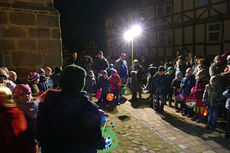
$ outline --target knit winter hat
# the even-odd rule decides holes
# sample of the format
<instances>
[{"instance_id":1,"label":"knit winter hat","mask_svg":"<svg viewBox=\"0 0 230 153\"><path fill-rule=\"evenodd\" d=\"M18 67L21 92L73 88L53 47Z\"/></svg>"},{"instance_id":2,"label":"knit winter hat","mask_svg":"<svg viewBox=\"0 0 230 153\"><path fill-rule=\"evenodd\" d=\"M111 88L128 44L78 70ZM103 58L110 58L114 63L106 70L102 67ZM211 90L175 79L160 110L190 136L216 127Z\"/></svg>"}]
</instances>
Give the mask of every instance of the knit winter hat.
<instances>
[{"instance_id":1,"label":"knit winter hat","mask_svg":"<svg viewBox=\"0 0 230 153\"><path fill-rule=\"evenodd\" d=\"M87 75L94 75L93 71L92 70L88 70L87 73Z\"/></svg>"},{"instance_id":2,"label":"knit winter hat","mask_svg":"<svg viewBox=\"0 0 230 153\"><path fill-rule=\"evenodd\" d=\"M230 55L228 55L227 58L227 60L230 60Z\"/></svg>"},{"instance_id":3,"label":"knit winter hat","mask_svg":"<svg viewBox=\"0 0 230 153\"><path fill-rule=\"evenodd\" d=\"M121 56L122 57L126 57L126 54L125 53L121 53L120 57Z\"/></svg>"},{"instance_id":4,"label":"knit winter hat","mask_svg":"<svg viewBox=\"0 0 230 153\"><path fill-rule=\"evenodd\" d=\"M221 60L221 56L217 55L216 57L215 55L214 62L216 62L217 60Z\"/></svg>"},{"instance_id":5,"label":"knit winter hat","mask_svg":"<svg viewBox=\"0 0 230 153\"><path fill-rule=\"evenodd\" d=\"M168 73L170 71L174 69L172 67L168 67L167 70Z\"/></svg>"},{"instance_id":6,"label":"knit winter hat","mask_svg":"<svg viewBox=\"0 0 230 153\"><path fill-rule=\"evenodd\" d=\"M63 91L72 92L78 92L82 91L85 86L86 76L86 71L81 67L77 65L73 64L66 66L63 70L61 74L60 81L60 86Z\"/></svg>"},{"instance_id":7,"label":"knit winter hat","mask_svg":"<svg viewBox=\"0 0 230 153\"><path fill-rule=\"evenodd\" d=\"M213 76L210 78L210 82L218 83L219 80L217 76Z\"/></svg>"},{"instance_id":8,"label":"knit winter hat","mask_svg":"<svg viewBox=\"0 0 230 153\"><path fill-rule=\"evenodd\" d=\"M0 69L0 77L4 77L6 80L8 76L5 70L1 68Z\"/></svg>"},{"instance_id":9,"label":"knit winter hat","mask_svg":"<svg viewBox=\"0 0 230 153\"><path fill-rule=\"evenodd\" d=\"M101 54L103 57L103 52L101 51L99 51L98 54Z\"/></svg>"},{"instance_id":10,"label":"knit winter hat","mask_svg":"<svg viewBox=\"0 0 230 153\"><path fill-rule=\"evenodd\" d=\"M107 72L108 71L104 70L102 72L103 75L107 74Z\"/></svg>"},{"instance_id":11,"label":"knit winter hat","mask_svg":"<svg viewBox=\"0 0 230 153\"><path fill-rule=\"evenodd\" d=\"M30 82L34 82L40 78L40 75L38 73L34 72L30 72L28 76L28 81Z\"/></svg>"},{"instance_id":12,"label":"knit winter hat","mask_svg":"<svg viewBox=\"0 0 230 153\"><path fill-rule=\"evenodd\" d=\"M176 77L179 76L183 77L183 75L180 71L176 71Z\"/></svg>"},{"instance_id":13,"label":"knit winter hat","mask_svg":"<svg viewBox=\"0 0 230 153\"><path fill-rule=\"evenodd\" d=\"M38 72L40 76L41 75L45 75L45 70L42 68L40 68Z\"/></svg>"},{"instance_id":14,"label":"knit winter hat","mask_svg":"<svg viewBox=\"0 0 230 153\"><path fill-rule=\"evenodd\" d=\"M110 68L114 68L114 64L110 64L109 68L110 66Z\"/></svg>"},{"instance_id":15,"label":"knit winter hat","mask_svg":"<svg viewBox=\"0 0 230 153\"><path fill-rule=\"evenodd\" d=\"M112 74L117 74L117 70L113 69L115 70L112 70Z\"/></svg>"},{"instance_id":16,"label":"knit winter hat","mask_svg":"<svg viewBox=\"0 0 230 153\"><path fill-rule=\"evenodd\" d=\"M163 66L159 66L158 69L159 72L165 71L164 67Z\"/></svg>"},{"instance_id":17,"label":"knit winter hat","mask_svg":"<svg viewBox=\"0 0 230 153\"><path fill-rule=\"evenodd\" d=\"M24 94L32 94L30 86L27 84L20 84L16 85L16 86L13 91L14 92L14 96L17 97L18 97Z\"/></svg>"},{"instance_id":18,"label":"knit winter hat","mask_svg":"<svg viewBox=\"0 0 230 153\"><path fill-rule=\"evenodd\" d=\"M192 74L193 73L193 69L191 67L187 69L186 72L187 73Z\"/></svg>"},{"instance_id":19,"label":"knit winter hat","mask_svg":"<svg viewBox=\"0 0 230 153\"><path fill-rule=\"evenodd\" d=\"M136 59L134 59L133 63L137 63L140 62Z\"/></svg>"}]
</instances>

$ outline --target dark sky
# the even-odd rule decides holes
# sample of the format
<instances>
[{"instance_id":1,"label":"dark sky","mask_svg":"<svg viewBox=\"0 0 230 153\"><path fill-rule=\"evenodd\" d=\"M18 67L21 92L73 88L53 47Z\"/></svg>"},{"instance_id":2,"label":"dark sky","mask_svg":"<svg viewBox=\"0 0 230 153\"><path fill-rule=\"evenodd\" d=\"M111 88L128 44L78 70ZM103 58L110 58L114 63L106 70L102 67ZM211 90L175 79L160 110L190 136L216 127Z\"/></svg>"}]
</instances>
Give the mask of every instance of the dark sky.
<instances>
[{"instance_id":1,"label":"dark sky","mask_svg":"<svg viewBox=\"0 0 230 153\"><path fill-rule=\"evenodd\" d=\"M65 0L54 0L54 3L55 7L59 12L61 16L62 35L63 43L67 48L72 49L80 50L83 49L90 40L95 40L97 43L99 47L103 49L105 46L105 37L104 20L104 16L106 11L109 7L111 0Z\"/></svg>"}]
</instances>

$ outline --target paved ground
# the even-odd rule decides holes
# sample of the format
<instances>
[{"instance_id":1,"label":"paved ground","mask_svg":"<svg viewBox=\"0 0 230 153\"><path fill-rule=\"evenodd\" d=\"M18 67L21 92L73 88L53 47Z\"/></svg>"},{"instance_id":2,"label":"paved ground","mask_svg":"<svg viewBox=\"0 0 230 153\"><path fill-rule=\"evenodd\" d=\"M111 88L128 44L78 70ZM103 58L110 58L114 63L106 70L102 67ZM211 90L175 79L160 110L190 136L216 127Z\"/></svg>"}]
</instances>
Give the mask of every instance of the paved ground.
<instances>
[{"instance_id":1,"label":"paved ground","mask_svg":"<svg viewBox=\"0 0 230 153\"><path fill-rule=\"evenodd\" d=\"M186 117L182 117L179 113L175 113L174 109L167 106L165 108L165 113L160 114L155 112L150 106L150 102L146 100L141 100L138 102L133 103L127 100L127 101L123 103L120 107L129 112L133 116L143 123L143 124L151 129L155 133L166 141L170 144L175 146L179 146L178 152L194 153L198 152L211 153L215 152L220 153L230 152L230 141L224 138L224 133L218 130L214 131L210 131L204 128L206 125L197 123L192 121ZM128 99L131 97L125 97Z\"/></svg>"}]
</instances>

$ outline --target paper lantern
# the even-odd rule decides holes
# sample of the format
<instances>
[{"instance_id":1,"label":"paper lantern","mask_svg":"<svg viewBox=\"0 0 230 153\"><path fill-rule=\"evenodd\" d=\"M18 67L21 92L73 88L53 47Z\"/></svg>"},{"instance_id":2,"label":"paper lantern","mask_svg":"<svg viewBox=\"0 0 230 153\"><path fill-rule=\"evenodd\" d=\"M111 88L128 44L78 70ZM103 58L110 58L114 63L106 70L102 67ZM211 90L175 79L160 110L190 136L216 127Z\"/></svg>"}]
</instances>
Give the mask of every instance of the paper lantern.
<instances>
[{"instance_id":1,"label":"paper lantern","mask_svg":"<svg viewBox=\"0 0 230 153\"><path fill-rule=\"evenodd\" d=\"M127 95L125 96L130 95L130 89L126 86L125 85L121 91L122 96L123 95Z\"/></svg>"},{"instance_id":2,"label":"paper lantern","mask_svg":"<svg viewBox=\"0 0 230 153\"><path fill-rule=\"evenodd\" d=\"M110 93L109 92L106 96L107 101L113 101L114 97L114 94Z\"/></svg>"},{"instance_id":3,"label":"paper lantern","mask_svg":"<svg viewBox=\"0 0 230 153\"><path fill-rule=\"evenodd\" d=\"M209 115L208 114L208 110L209 109L205 108L203 114L205 116Z\"/></svg>"},{"instance_id":4,"label":"paper lantern","mask_svg":"<svg viewBox=\"0 0 230 153\"><path fill-rule=\"evenodd\" d=\"M194 108L196 106L196 102L197 103L195 98L193 97L189 97L187 98L185 103L188 108Z\"/></svg>"},{"instance_id":5,"label":"paper lantern","mask_svg":"<svg viewBox=\"0 0 230 153\"><path fill-rule=\"evenodd\" d=\"M105 153L109 152L113 150L117 147L118 143L118 140L115 132L114 131L113 132L111 128L105 128L102 132L102 136L104 137L105 141L105 149L101 150L98 150L98 153Z\"/></svg>"}]
</instances>

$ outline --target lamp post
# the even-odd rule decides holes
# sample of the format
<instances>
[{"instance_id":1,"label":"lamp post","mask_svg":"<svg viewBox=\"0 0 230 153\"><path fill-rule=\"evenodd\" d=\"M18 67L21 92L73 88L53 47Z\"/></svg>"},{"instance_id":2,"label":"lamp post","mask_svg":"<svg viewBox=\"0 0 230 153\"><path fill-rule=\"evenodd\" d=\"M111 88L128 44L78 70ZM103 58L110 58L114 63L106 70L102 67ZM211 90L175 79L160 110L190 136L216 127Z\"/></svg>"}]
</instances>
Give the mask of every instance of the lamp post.
<instances>
[{"instance_id":1,"label":"lamp post","mask_svg":"<svg viewBox=\"0 0 230 153\"><path fill-rule=\"evenodd\" d=\"M127 41L131 41L132 49L132 66L133 64L133 55L134 43L134 39L139 36L142 32L142 29L140 25L133 25L129 30L124 33L124 39Z\"/></svg>"}]
</instances>

